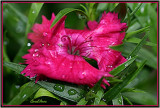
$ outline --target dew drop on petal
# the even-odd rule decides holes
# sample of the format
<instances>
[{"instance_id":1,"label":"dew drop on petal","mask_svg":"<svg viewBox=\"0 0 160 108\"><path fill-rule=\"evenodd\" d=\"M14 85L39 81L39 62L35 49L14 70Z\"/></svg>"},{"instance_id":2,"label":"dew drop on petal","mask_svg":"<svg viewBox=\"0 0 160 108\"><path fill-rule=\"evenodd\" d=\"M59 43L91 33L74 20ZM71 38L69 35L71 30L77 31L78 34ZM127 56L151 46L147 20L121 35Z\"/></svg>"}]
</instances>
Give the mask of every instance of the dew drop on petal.
<instances>
[{"instance_id":1,"label":"dew drop on petal","mask_svg":"<svg viewBox=\"0 0 160 108\"><path fill-rule=\"evenodd\" d=\"M40 50L36 49L33 51L37 52Z\"/></svg>"},{"instance_id":2,"label":"dew drop on petal","mask_svg":"<svg viewBox=\"0 0 160 108\"><path fill-rule=\"evenodd\" d=\"M47 32L43 32L43 36L48 36L48 33Z\"/></svg>"},{"instance_id":3,"label":"dew drop on petal","mask_svg":"<svg viewBox=\"0 0 160 108\"><path fill-rule=\"evenodd\" d=\"M86 76L86 72L81 72L83 73L79 73L79 77L80 79L84 79Z\"/></svg>"}]
</instances>

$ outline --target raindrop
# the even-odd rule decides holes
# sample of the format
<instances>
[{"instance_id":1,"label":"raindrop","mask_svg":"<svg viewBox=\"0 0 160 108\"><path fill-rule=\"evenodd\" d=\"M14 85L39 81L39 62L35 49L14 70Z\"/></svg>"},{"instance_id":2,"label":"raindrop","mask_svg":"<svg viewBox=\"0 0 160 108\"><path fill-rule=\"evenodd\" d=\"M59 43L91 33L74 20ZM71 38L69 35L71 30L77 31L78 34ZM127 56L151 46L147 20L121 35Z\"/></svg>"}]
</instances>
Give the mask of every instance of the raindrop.
<instances>
[{"instance_id":1,"label":"raindrop","mask_svg":"<svg viewBox=\"0 0 160 108\"><path fill-rule=\"evenodd\" d=\"M52 63L49 61L44 62L49 65Z\"/></svg>"},{"instance_id":2,"label":"raindrop","mask_svg":"<svg viewBox=\"0 0 160 108\"><path fill-rule=\"evenodd\" d=\"M83 14L78 14L78 18L81 19L86 19L86 16L82 15Z\"/></svg>"},{"instance_id":3,"label":"raindrop","mask_svg":"<svg viewBox=\"0 0 160 108\"><path fill-rule=\"evenodd\" d=\"M36 49L33 51L37 52L40 50Z\"/></svg>"},{"instance_id":4,"label":"raindrop","mask_svg":"<svg viewBox=\"0 0 160 108\"><path fill-rule=\"evenodd\" d=\"M41 45L44 46L44 44Z\"/></svg>"},{"instance_id":5,"label":"raindrop","mask_svg":"<svg viewBox=\"0 0 160 108\"><path fill-rule=\"evenodd\" d=\"M83 72L79 74L79 78L82 79L84 79L86 75L86 72Z\"/></svg>"},{"instance_id":6,"label":"raindrop","mask_svg":"<svg viewBox=\"0 0 160 108\"><path fill-rule=\"evenodd\" d=\"M78 92L76 90L72 89L71 88L68 92L69 95L74 95Z\"/></svg>"},{"instance_id":7,"label":"raindrop","mask_svg":"<svg viewBox=\"0 0 160 108\"><path fill-rule=\"evenodd\" d=\"M144 11L144 7L142 7L140 11L141 11L142 14Z\"/></svg>"},{"instance_id":8,"label":"raindrop","mask_svg":"<svg viewBox=\"0 0 160 108\"><path fill-rule=\"evenodd\" d=\"M31 43L27 43L27 46L31 46Z\"/></svg>"},{"instance_id":9,"label":"raindrop","mask_svg":"<svg viewBox=\"0 0 160 108\"><path fill-rule=\"evenodd\" d=\"M92 90L90 91L93 93L96 91Z\"/></svg>"},{"instance_id":10,"label":"raindrop","mask_svg":"<svg viewBox=\"0 0 160 108\"><path fill-rule=\"evenodd\" d=\"M103 98L102 100L105 101L107 100Z\"/></svg>"},{"instance_id":11,"label":"raindrop","mask_svg":"<svg viewBox=\"0 0 160 108\"><path fill-rule=\"evenodd\" d=\"M33 10L32 12L33 14L37 12Z\"/></svg>"},{"instance_id":12,"label":"raindrop","mask_svg":"<svg viewBox=\"0 0 160 108\"><path fill-rule=\"evenodd\" d=\"M64 85L56 84L54 87L54 89L60 92L63 92L64 90Z\"/></svg>"},{"instance_id":13,"label":"raindrop","mask_svg":"<svg viewBox=\"0 0 160 108\"><path fill-rule=\"evenodd\" d=\"M111 68L114 66L110 65L106 67Z\"/></svg>"},{"instance_id":14,"label":"raindrop","mask_svg":"<svg viewBox=\"0 0 160 108\"><path fill-rule=\"evenodd\" d=\"M130 57L126 59L129 60L133 57L129 56Z\"/></svg>"},{"instance_id":15,"label":"raindrop","mask_svg":"<svg viewBox=\"0 0 160 108\"><path fill-rule=\"evenodd\" d=\"M48 33L47 32L43 32L43 36L48 36Z\"/></svg>"},{"instance_id":16,"label":"raindrop","mask_svg":"<svg viewBox=\"0 0 160 108\"><path fill-rule=\"evenodd\" d=\"M129 66L127 65L129 64L125 64L125 67Z\"/></svg>"},{"instance_id":17,"label":"raindrop","mask_svg":"<svg viewBox=\"0 0 160 108\"><path fill-rule=\"evenodd\" d=\"M63 66L66 64L62 63Z\"/></svg>"},{"instance_id":18,"label":"raindrop","mask_svg":"<svg viewBox=\"0 0 160 108\"><path fill-rule=\"evenodd\" d=\"M23 97L24 99L26 96L26 94L24 94Z\"/></svg>"},{"instance_id":19,"label":"raindrop","mask_svg":"<svg viewBox=\"0 0 160 108\"><path fill-rule=\"evenodd\" d=\"M71 68L72 68L72 66L68 67Z\"/></svg>"},{"instance_id":20,"label":"raindrop","mask_svg":"<svg viewBox=\"0 0 160 108\"><path fill-rule=\"evenodd\" d=\"M149 17L148 22L149 24L151 21Z\"/></svg>"},{"instance_id":21,"label":"raindrop","mask_svg":"<svg viewBox=\"0 0 160 108\"><path fill-rule=\"evenodd\" d=\"M15 85L15 86L17 89L20 88L20 85Z\"/></svg>"},{"instance_id":22,"label":"raindrop","mask_svg":"<svg viewBox=\"0 0 160 108\"><path fill-rule=\"evenodd\" d=\"M39 54L34 53L33 55L34 57L37 56L38 58Z\"/></svg>"},{"instance_id":23,"label":"raindrop","mask_svg":"<svg viewBox=\"0 0 160 108\"><path fill-rule=\"evenodd\" d=\"M120 99L117 100L119 101L117 102L122 103L122 100Z\"/></svg>"}]
</instances>

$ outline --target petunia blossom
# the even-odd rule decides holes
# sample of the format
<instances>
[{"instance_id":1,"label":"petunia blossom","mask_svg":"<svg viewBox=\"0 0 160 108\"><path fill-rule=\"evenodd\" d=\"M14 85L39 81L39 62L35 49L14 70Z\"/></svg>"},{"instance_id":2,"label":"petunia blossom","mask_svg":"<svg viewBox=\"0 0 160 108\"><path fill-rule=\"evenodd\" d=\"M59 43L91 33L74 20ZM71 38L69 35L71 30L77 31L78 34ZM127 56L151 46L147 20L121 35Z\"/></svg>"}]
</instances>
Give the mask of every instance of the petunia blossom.
<instances>
[{"instance_id":1,"label":"petunia blossom","mask_svg":"<svg viewBox=\"0 0 160 108\"><path fill-rule=\"evenodd\" d=\"M65 22L64 21L66 17L65 15L52 29L50 27L56 15L52 14L51 20L47 20L44 15L42 18L42 24L35 24L32 29L33 33L28 33L28 38L34 43L29 51L30 52L22 57L26 60L27 67L20 73L25 73L25 76L35 77L37 82L42 75L49 78L68 82L73 83L80 85L88 85L92 87L102 76L107 77L113 77L108 73L116 67L127 60L122 56L120 52L110 49L110 46L117 45L121 44L123 39L125 35L125 32L123 32L127 26L126 27L126 23L120 23L120 20L118 18L118 14L112 13L106 13L104 12L101 19L99 23L95 21L88 21L88 29L83 30L79 30L69 29L64 27ZM83 57L91 58L97 61L99 69L96 68L89 64ZM105 78L101 85L105 89L105 84L110 85Z\"/></svg>"}]
</instances>

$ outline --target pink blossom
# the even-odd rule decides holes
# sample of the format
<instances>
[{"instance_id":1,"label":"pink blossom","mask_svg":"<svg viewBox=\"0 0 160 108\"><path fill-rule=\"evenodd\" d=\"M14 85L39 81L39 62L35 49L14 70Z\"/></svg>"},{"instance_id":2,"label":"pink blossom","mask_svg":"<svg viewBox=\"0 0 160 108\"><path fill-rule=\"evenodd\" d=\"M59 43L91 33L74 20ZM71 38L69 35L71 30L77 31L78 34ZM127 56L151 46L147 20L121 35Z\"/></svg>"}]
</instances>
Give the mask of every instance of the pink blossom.
<instances>
[{"instance_id":1,"label":"pink blossom","mask_svg":"<svg viewBox=\"0 0 160 108\"><path fill-rule=\"evenodd\" d=\"M31 49L29 49L29 53L23 56L23 57L28 65L21 73L25 73L25 76L29 76L32 77L36 76L36 82L41 76L45 76L49 78L68 82L78 84L88 85L92 87L102 76L109 77L113 77L108 73L116 67L127 60L122 56L120 52L110 49L109 46L117 45L121 44L123 39L125 35L125 32L123 32L127 26L126 27L126 23L120 23L120 20L118 18L118 14L112 13L107 14L104 12L101 19L99 23L95 21L89 21L88 24L89 29L81 30L68 29L64 27L64 21L66 17L65 15L54 27L50 29L50 27L56 15L52 14L51 20L47 20L43 15L42 18L42 24L35 24L32 29L33 33L28 33L28 38L34 43ZM99 69L96 68L89 64L83 57L91 58L97 61ZM104 78L101 87L105 88L104 84L110 85Z\"/></svg>"}]
</instances>

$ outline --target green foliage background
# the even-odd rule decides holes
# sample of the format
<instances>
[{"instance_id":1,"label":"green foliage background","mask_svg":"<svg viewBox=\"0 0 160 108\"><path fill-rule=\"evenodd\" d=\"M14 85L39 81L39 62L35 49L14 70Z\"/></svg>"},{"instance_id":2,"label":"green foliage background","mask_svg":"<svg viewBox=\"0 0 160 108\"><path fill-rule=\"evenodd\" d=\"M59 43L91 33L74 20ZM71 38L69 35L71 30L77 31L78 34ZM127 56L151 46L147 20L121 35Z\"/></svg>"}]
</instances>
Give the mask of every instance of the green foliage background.
<instances>
[{"instance_id":1,"label":"green foliage background","mask_svg":"<svg viewBox=\"0 0 160 108\"><path fill-rule=\"evenodd\" d=\"M3 3L3 72L3 105L43 105L41 104L50 105L118 105L157 105L157 3L88 3ZM25 61L20 57L27 53L27 49L29 49L28 43L32 44L27 38L27 33L32 31L30 29L34 23L41 23L42 19L41 16L44 15L50 20L52 12L54 12L58 21L63 15L67 14L67 18L65 21L65 27L75 29L84 29L88 20L93 20L100 21L101 15L104 11L109 12L118 12L120 17L122 21L127 23L128 27L126 31L126 36L124 40L124 44L119 46L112 47L113 49L121 51L123 56L130 58L128 61L112 71L113 72L109 72L114 75L114 78L107 78L110 82L111 86L105 90L100 87L100 81L91 89L86 86L79 86L72 84L64 82L52 80L51 82L47 81L39 81L38 84L34 84L34 79L29 79L21 75L20 73L26 66L17 64ZM95 63L92 61L87 61L94 66ZM53 22L52 26L53 25L57 22ZM41 100L45 102L38 102Z\"/></svg>"}]
</instances>

